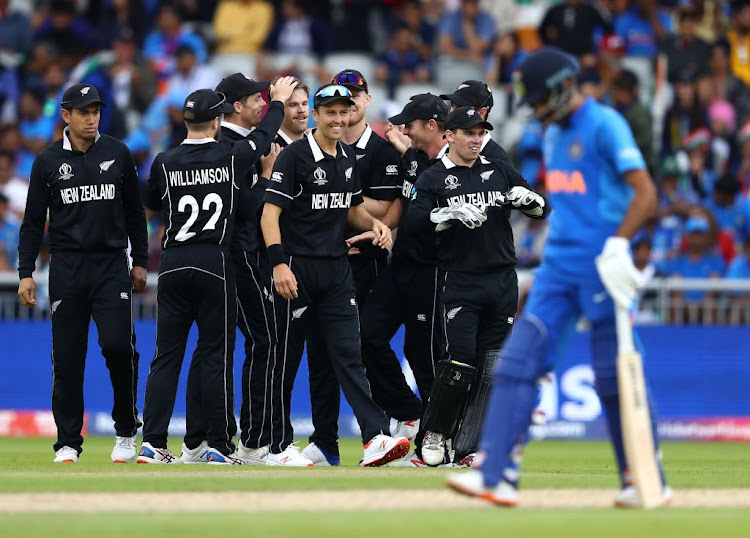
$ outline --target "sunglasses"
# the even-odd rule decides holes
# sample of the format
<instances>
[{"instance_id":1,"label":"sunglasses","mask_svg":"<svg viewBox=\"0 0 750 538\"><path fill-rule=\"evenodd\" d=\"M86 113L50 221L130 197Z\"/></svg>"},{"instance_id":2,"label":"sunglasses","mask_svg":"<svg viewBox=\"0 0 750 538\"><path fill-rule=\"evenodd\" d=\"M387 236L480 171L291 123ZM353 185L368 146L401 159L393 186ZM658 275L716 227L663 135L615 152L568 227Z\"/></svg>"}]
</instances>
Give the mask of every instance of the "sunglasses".
<instances>
[{"instance_id":1,"label":"sunglasses","mask_svg":"<svg viewBox=\"0 0 750 538\"><path fill-rule=\"evenodd\" d=\"M322 98L336 96L347 98L351 98L352 95L350 90L344 86L338 84L334 84L322 88L315 94L315 98Z\"/></svg>"},{"instance_id":2,"label":"sunglasses","mask_svg":"<svg viewBox=\"0 0 750 538\"><path fill-rule=\"evenodd\" d=\"M348 72L344 72L336 76L333 81L334 84L348 84L364 89L368 86L366 82L361 76Z\"/></svg>"}]
</instances>

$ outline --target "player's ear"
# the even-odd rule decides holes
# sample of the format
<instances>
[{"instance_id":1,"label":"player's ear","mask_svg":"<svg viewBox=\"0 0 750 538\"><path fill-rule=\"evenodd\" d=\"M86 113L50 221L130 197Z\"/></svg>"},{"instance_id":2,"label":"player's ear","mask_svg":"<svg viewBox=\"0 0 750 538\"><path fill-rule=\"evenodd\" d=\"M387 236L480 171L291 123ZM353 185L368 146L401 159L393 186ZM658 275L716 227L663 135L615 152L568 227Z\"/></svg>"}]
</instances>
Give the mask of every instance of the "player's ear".
<instances>
[{"instance_id":1,"label":"player's ear","mask_svg":"<svg viewBox=\"0 0 750 538\"><path fill-rule=\"evenodd\" d=\"M63 120L66 124L69 124L70 120L71 111L67 109L62 108L61 111L61 116Z\"/></svg>"}]
</instances>

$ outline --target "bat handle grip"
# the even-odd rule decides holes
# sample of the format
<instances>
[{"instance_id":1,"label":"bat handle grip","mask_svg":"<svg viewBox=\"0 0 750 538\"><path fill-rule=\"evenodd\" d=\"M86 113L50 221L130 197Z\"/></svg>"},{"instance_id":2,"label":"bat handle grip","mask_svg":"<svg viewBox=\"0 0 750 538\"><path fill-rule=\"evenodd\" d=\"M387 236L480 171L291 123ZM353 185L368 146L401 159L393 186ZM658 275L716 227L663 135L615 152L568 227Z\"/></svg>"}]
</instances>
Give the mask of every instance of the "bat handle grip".
<instances>
[{"instance_id":1,"label":"bat handle grip","mask_svg":"<svg viewBox=\"0 0 750 538\"><path fill-rule=\"evenodd\" d=\"M631 353L635 351L632 322L629 309L616 305L615 306L616 330L618 345L618 353L620 354Z\"/></svg>"}]
</instances>

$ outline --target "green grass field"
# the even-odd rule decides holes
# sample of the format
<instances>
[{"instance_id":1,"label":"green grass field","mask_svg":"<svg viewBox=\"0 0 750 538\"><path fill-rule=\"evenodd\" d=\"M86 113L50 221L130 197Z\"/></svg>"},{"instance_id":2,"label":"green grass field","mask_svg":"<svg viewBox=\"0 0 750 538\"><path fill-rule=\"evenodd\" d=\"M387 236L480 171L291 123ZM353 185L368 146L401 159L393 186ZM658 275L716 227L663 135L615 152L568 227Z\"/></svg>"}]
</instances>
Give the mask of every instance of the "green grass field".
<instances>
[{"instance_id":1,"label":"green grass field","mask_svg":"<svg viewBox=\"0 0 750 538\"><path fill-rule=\"evenodd\" d=\"M287 469L260 467L117 465L110 463L111 438L87 438L80 464L52 464L51 439L2 438L0 444L0 536L24 537L153 536L211 536L235 532L242 536L315 536L338 537L382 536L386 531L415 536L449 536L598 537L607 536L677 538L716 535L747 536L750 523L750 446L741 444L665 443L665 464L671 485L675 488L675 506L657 511L626 511L609 508L497 508L447 493L443 484L445 469L357 468L362 446L353 441L342 441L342 469ZM600 442L543 442L530 443L525 454L522 494L557 488L561 495L602 493L607 507L618 487L610 445ZM202 492L222 493L283 503L286 495L300 496L311 504L308 510L278 511L283 505L260 511L253 505L246 511L186 510L179 507L181 493L198 495ZM680 491L703 489L707 502L728 488L745 490L735 493L746 500L714 508L678 508ZM384 510L375 502L355 511L346 508L348 497L375 495L380 489L403 508ZM142 509L126 513L118 508L108 509L104 499L116 499L149 496ZM424 496L441 500L431 509L408 509L413 499ZM35 504L32 511L17 506L22 499ZM101 501L95 509L75 503ZM59 513L59 507L68 504L72 513Z\"/></svg>"}]
</instances>

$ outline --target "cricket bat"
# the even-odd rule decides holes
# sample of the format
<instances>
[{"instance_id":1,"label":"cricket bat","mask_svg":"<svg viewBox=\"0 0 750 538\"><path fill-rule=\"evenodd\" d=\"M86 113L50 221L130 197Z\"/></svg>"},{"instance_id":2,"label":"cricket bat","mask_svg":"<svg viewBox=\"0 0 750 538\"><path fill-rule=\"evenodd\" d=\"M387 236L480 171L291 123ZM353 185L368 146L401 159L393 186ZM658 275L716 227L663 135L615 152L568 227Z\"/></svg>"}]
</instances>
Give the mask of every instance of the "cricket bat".
<instances>
[{"instance_id":1,"label":"cricket bat","mask_svg":"<svg viewBox=\"0 0 750 538\"><path fill-rule=\"evenodd\" d=\"M631 477L643 507L647 509L662 505L662 486L658 469L641 355L635 349L631 322L628 310L616 305L616 326L618 345L617 367L621 424L626 460Z\"/></svg>"}]
</instances>

